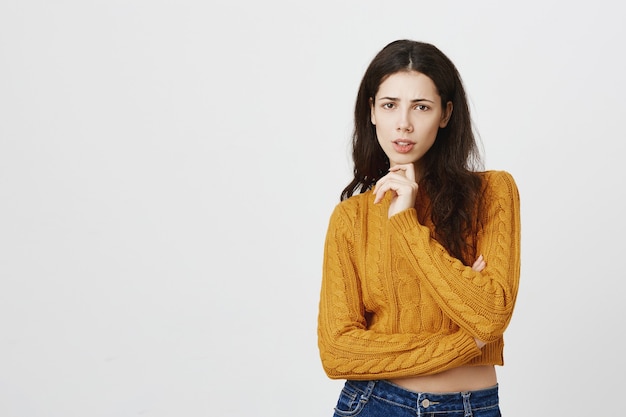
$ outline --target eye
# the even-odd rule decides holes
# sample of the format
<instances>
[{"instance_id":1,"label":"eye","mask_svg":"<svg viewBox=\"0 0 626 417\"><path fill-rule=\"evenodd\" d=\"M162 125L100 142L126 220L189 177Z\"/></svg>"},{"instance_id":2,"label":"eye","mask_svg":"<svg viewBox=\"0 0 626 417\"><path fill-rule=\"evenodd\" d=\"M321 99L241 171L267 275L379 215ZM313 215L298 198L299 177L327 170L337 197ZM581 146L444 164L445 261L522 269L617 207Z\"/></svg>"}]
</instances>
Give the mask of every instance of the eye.
<instances>
[{"instance_id":1,"label":"eye","mask_svg":"<svg viewBox=\"0 0 626 417\"><path fill-rule=\"evenodd\" d=\"M417 104L414 108L414 109L422 111L426 111L430 109L427 105L419 104Z\"/></svg>"},{"instance_id":2,"label":"eye","mask_svg":"<svg viewBox=\"0 0 626 417\"><path fill-rule=\"evenodd\" d=\"M381 106L382 108L387 109L393 109L395 107L395 103L391 102L387 102L389 103L383 103Z\"/></svg>"}]
</instances>

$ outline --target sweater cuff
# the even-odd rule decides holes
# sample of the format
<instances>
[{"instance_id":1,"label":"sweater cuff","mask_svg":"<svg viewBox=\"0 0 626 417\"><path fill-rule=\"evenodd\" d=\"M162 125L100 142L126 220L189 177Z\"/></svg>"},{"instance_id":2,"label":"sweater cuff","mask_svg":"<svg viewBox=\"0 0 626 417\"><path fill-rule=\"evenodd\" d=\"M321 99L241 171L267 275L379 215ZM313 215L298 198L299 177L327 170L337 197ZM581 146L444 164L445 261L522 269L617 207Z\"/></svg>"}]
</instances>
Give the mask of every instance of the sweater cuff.
<instances>
[{"instance_id":1,"label":"sweater cuff","mask_svg":"<svg viewBox=\"0 0 626 417\"><path fill-rule=\"evenodd\" d=\"M478 348L475 339L467 333L463 331L459 331L457 340L454 341L455 346L460 357L466 357L468 360L473 358L482 354L482 350Z\"/></svg>"},{"instance_id":2,"label":"sweater cuff","mask_svg":"<svg viewBox=\"0 0 626 417\"><path fill-rule=\"evenodd\" d=\"M420 225L417 219L417 211L413 208L409 208L393 215L390 219L391 225L397 230L403 233L408 231Z\"/></svg>"}]
</instances>

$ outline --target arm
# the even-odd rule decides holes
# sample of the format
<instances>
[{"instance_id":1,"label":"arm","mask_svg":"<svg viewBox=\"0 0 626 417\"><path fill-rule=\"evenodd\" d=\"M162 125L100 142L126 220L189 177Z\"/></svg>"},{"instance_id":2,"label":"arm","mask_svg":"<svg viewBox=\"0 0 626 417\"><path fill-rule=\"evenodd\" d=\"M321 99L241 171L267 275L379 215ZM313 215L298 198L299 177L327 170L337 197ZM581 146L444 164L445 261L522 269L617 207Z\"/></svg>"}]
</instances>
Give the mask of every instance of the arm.
<instances>
[{"instance_id":1,"label":"arm","mask_svg":"<svg viewBox=\"0 0 626 417\"><path fill-rule=\"evenodd\" d=\"M389 334L368 330L361 290L360 279L367 279L358 275L357 261L353 244L355 240L353 222L357 214L339 205L331 217L325 245L322 284L318 321L318 341L323 367L328 376L335 379L361 379L386 378L433 373L464 364L474 357L481 354L472 335L462 329L450 334Z\"/></svg>"},{"instance_id":2,"label":"arm","mask_svg":"<svg viewBox=\"0 0 626 417\"><path fill-rule=\"evenodd\" d=\"M416 274L425 277L424 283L430 293L445 313L456 323L477 339L487 342L493 341L502 336L511 318L519 284L520 262L520 227L519 194L513 179L507 172L493 173L487 196L486 212L482 213L484 226L478 237L478 253L482 254L487 263L483 271L476 271L449 255L441 245L430 237L430 232L428 228L419 224L415 210L408 209L394 215L390 220L395 231L394 237L400 242L404 252Z\"/></svg>"}]
</instances>

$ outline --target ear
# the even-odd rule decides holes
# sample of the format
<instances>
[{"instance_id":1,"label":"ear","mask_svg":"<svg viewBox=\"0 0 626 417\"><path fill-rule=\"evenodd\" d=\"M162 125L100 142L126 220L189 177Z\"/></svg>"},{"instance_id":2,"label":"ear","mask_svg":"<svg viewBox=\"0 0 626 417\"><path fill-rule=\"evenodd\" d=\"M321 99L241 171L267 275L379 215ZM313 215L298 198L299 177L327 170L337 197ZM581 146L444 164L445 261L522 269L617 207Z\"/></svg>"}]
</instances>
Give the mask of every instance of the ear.
<instances>
[{"instance_id":1,"label":"ear","mask_svg":"<svg viewBox=\"0 0 626 417\"><path fill-rule=\"evenodd\" d=\"M453 109L453 105L451 101L446 102L446 107L442 115L442 117L439 125L441 129L442 128L446 127L451 117Z\"/></svg>"},{"instance_id":2,"label":"ear","mask_svg":"<svg viewBox=\"0 0 626 417\"><path fill-rule=\"evenodd\" d=\"M374 99L372 98L369 99L370 109L370 113L371 123L376 126L376 122L374 108Z\"/></svg>"}]
</instances>

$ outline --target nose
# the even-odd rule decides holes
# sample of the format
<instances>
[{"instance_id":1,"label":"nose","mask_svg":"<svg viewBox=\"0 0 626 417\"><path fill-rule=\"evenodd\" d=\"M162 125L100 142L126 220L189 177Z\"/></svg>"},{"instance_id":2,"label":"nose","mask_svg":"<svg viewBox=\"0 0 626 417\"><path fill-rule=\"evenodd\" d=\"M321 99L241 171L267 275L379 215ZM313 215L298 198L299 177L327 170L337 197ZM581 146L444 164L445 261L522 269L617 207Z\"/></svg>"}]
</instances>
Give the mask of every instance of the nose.
<instances>
[{"instance_id":1,"label":"nose","mask_svg":"<svg viewBox=\"0 0 626 417\"><path fill-rule=\"evenodd\" d=\"M401 112L399 116L399 117L397 125L397 130L400 132L407 132L409 133L413 131L413 126L411 121L407 112Z\"/></svg>"}]
</instances>

